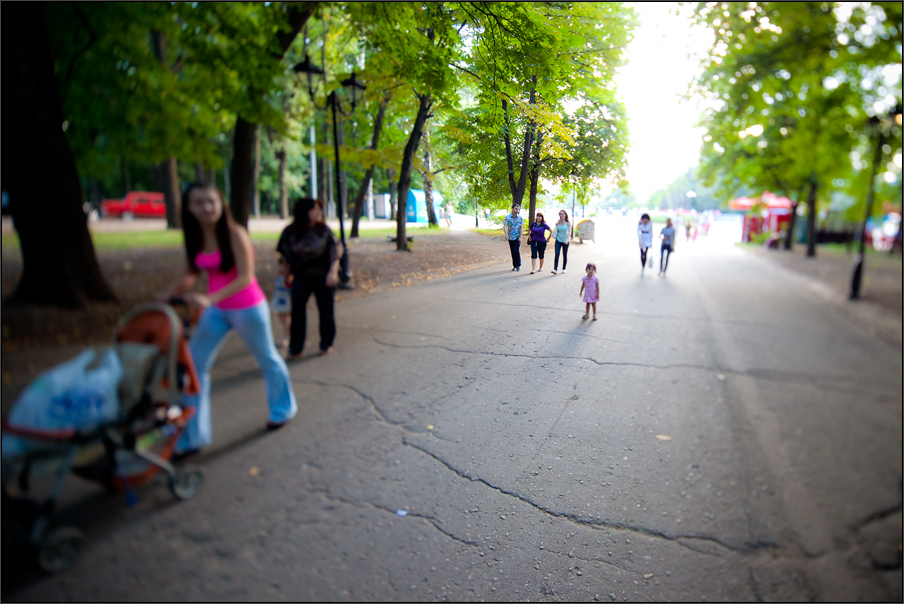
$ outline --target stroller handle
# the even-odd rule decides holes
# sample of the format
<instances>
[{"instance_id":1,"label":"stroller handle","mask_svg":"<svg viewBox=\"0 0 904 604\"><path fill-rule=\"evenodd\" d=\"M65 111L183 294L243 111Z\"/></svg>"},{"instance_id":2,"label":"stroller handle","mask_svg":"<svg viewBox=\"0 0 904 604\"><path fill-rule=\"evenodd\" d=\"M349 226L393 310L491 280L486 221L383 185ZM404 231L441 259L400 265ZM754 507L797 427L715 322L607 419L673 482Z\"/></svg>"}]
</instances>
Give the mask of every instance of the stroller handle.
<instances>
[{"instance_id":1,"label":"stroller handle","mask_svg":"<svg viewBox=\"0 0 904 604\"><path fill-rule=\"evenodd\" d=\"M167 372L171 401L175 402L179 397L179 389L177 375L177 357L183 329L182 323L175 311L170 305L159 302L149 302L135 307L121 317L119 321L113 337L114 343L119 342L120 333L126 324L138 315L148 312L160 312L166 316L170 327L169 350L167 357Z\"/></svg>"}]
</instances>

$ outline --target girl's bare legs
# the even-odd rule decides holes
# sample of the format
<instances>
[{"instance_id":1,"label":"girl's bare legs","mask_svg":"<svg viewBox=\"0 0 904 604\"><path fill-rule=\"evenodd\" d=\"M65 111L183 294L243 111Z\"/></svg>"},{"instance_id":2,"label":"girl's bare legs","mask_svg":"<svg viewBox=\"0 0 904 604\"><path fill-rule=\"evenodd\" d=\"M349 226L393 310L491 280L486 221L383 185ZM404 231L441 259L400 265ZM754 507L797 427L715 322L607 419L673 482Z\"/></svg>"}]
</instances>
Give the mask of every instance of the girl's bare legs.
<instances>
[{"instance_id":1,"label":"girl's bare legs","mask_svg":"<svg viewBox=\"0 0 904 604\"><path fill-rule=\"evenodd\" d=\"M597 320L597 312L596 303L594 302L595 303L588 304L588 306L592 306L593 312L593 320Z\"/></svg>"}]
</instances>

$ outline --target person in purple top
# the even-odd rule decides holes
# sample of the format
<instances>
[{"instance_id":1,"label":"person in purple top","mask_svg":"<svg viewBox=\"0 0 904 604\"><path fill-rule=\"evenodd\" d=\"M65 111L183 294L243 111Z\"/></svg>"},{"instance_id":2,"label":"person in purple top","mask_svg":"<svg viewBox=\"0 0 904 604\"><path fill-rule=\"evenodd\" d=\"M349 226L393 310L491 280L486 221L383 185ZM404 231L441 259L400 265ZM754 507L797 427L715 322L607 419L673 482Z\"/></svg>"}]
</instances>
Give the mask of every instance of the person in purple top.
<instances>
[{"instance_id":1,"label":"person in purple top","mask_svg":"<svg viewBox=\"0 0 904 604\"><path fill-rule=\"evenodd\" d=\"M536 215L535 220L530 226L530 239L532 268L531 275L542 270L546 247L549 239L552 233L552 229L545 221L543 214L539 212ZM539 256L539 268L537 268L537 262Z\"/></svg>"}]
</instances>

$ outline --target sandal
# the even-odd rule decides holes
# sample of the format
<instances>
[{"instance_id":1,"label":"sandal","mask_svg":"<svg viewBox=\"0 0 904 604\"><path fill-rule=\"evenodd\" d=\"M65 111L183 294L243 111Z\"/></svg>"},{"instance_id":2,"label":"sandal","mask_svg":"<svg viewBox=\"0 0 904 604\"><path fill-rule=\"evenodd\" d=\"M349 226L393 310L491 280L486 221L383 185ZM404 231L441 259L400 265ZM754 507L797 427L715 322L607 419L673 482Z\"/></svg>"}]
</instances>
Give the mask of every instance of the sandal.
<instances>
[{"instance_id":1,"label":"sandal","mask_svg":"<svg viewBox=\"0 0 904 604\"><path fill-rule=\"evenodd\" d=\"M585 320L589 318L589 314L584 314L582 317L583 320Z\"/></svg>"}]
</instances>

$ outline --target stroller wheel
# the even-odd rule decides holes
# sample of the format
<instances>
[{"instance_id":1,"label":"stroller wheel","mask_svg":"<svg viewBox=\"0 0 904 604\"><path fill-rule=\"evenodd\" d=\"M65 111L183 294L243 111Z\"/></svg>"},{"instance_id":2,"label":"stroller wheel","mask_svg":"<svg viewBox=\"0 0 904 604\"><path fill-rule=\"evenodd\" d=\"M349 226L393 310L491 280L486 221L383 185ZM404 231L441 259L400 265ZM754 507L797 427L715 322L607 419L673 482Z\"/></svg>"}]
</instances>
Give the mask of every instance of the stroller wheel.
<instances>
[{"instance_id":1,"label":"stroller wheel","mask_svg":"<svg viewBox=\"0 0 904 604\"><path fill-rule=\"evenodd\" d=\"M188 500L195 496L203 483L203 475L200 469L190 466L186 466L177 469L174 475L168 477L168 486L174 497L180 500Z\"/></svg>"},{"instance_id":2,"label":"stroller wheel","mask_svg":"<svg viewBox=\"0 0 904 604\"><path fill-rule=\"evenodd\" d=\"M61 527L50 532L45 538L39 547L37 561L40 568L49 573L58 573L67 569L78 559L85 544L84 535L78 530L72 527Z\"/></svg>"}]
</instances>

